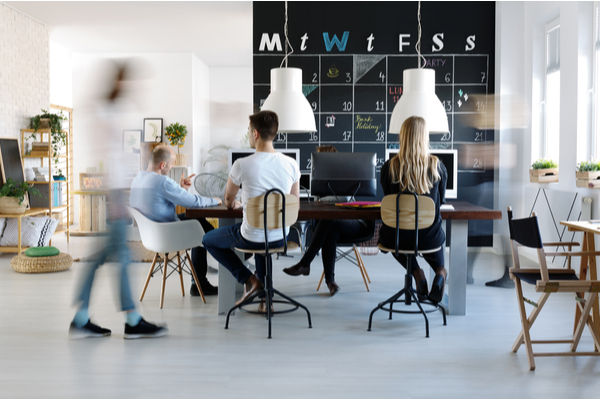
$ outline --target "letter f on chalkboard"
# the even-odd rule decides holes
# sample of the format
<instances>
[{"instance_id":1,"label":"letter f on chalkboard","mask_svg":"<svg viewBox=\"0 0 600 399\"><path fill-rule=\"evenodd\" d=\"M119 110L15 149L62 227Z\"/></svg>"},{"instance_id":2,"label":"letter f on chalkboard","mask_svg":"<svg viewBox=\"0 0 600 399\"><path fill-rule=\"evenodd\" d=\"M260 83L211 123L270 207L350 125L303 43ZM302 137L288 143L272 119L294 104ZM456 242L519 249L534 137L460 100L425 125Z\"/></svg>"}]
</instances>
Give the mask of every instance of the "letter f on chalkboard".
<instances>
[{"instance_id":1,"label":"letter f on chalkboard","mask_svg":"<svg viewBox=\"0 0 600 399\"><path fill-rule=\"evenodd\" d=\"M337 37L338 36L334 34L332 39L329 38L329 36L328 32L324 32L323 34L326 51L329 52L332 50L334 43L337 47L340 52L346 51L345 50L349 36L349 32L345 31L343 34L341 42L340 41Z\"/></svg>"}]
</instances>

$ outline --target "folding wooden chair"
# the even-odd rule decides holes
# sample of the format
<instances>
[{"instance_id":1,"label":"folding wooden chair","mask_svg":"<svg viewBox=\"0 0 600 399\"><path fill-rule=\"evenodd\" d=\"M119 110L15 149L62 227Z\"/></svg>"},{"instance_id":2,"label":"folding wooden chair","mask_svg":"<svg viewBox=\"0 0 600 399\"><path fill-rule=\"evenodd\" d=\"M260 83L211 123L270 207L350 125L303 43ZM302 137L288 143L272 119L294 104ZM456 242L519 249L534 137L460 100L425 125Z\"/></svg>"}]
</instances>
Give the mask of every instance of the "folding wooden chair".
<instances>
[{"instance_id":1,"label":"folding wooden chair","mask_svg":"<svg viewBox=\"0 0 600 399\"><path fill-rule=\"evenodd\" d=\"M512 351L516 353L523 342L525 344L530 370L535 370L534 356L598 356L600 352L575 352L587 324L596 348L600 342L599 331L592 322L590 313L600 290L600 280L580 280L571 267L570 260L571 256L598 256L600 252L571 252L572 247L580 245L574 242L552 243L542 243L536 216L520 219L513 219L512 210L508 206L508 218L514 267L510 269L510 277L514 279L522 325L522 329L512 347ZM571 339L565 340L531 340L530 331L532 326L550 295L558 292L570 292L574 294L578 309L581 311L581 316ZM518 250L519 246L537 249L539 268L524 268L520 266ZM570 352L533 352L532 344L570 344ZM569 258L568 268L547 268L546 256L563 256ZM534 291L543 293L537 302L524 297L522 289L522 281L536 286ZM568 247L569 251L565 252L544 252L544 245ZM525 303L532 305L534 309L527 315L525 307Z\"/></svg>"}]
</instances>

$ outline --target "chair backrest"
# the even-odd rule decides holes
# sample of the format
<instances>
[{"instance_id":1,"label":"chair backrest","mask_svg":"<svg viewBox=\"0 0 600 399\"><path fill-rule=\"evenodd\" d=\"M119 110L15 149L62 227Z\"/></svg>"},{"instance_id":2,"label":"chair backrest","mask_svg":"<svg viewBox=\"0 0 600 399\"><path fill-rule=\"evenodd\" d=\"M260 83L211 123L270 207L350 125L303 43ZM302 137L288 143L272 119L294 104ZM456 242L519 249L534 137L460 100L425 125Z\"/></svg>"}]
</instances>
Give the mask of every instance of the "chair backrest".
<instances>
[{"instance_id":1,"label":"chair backrest","mask_svg":"<svg viewBox=\"0 0 600 399\"><path fill-rule=\"evenodd\" d=\"M267 221L267 229L269 230L288 227L294 224L298 218L299 204L299 200L295 195L287 194L283 196L279 193L270 191L265 195L250 198L247 204L246 209L247 220L250 226L255 228L264 229L265 225L265 212ZM285 225L283 222L283 198L285 198ZM265 205L265 197L267 197L266 206Z\"/></svg>"},{"instance_id":2,"label":"chair backrest","mask_svg":"<svg viewBox=\"0 0 600 399\"><path fill-rule=\"evenodd\" d=\"M507 212L508 216L509 230L511 242L511 247L514 269L520 269L520 261L518 251L518 245L536 249L538 255L538 259L541 277L543 281L549 281L549 275L547 266L545 253L538 225L537 217L534 212L531 217L519 219L513 219L512 207L508 207Z\"/></svg>"},{"instance_id":3,"label":"chair backrest","mask_svg":"<svg viewBox=\"0 0 600 399\"><path fill-rule=\"evenodd\" d=\"M400 195L399 199L397 194L392 194L384 197L381 203L381 215L383 223L392 228L396 228L397 224L399 229L404 230L416 230L415 218L417 207L414 195L410 194ZM418 229L428 228L432 225L435 219L435 203L430 197L418 195ZM397 205L398 200L398 209Z\"/></svg>"},{"instance_id":4,"label":"chair backrest","mask_svg":"<svg viewBox=\"0 0 600 399\"><path fill-rule=\"evenodd\" d=\"M136 221L138 225L141 238L144 247L151 251L161 253L171 253L181 251L202 245L202 240L204 232L200 223L194 220L179 221L163 223L152 221L135 208L128 206L128 211Z\"/></svg>"}]
</instances>

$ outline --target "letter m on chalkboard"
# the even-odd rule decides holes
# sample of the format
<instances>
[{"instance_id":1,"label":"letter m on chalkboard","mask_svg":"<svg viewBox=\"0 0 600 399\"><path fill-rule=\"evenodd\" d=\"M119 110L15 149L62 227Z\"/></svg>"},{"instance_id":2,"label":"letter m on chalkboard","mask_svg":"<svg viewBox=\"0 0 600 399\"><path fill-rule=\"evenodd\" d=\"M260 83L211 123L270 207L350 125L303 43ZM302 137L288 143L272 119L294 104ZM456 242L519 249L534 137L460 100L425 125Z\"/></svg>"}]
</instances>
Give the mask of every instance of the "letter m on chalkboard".
<instances>
[{"instance_id":1,"label":"letter m on chalkboard","mask_svg":"<svg viewBox=\"0 0 600 399\"><path fill-rule=\"evenodd\" d=\"M278 33L273 34L273 40L269 39L269 35L267 33L263 33L260 43L259 47L259 51L264 51L266 45L268 51L272 51L276 48L277 51L282 51L282 47L280 37Z\"/></svg>"},{"instance_id":2,"label":"letter m on chalkboard","mask_svg":"<svg viewBox=\"0 0 600 399\"><path fill-rule=\"evenodd\" d=\"M345 31L342 36L342 40L340 41L334 33L332 40L329 36L328 32L324 32L323 34L326 51L329 52L332 50L334 44L337 46L339 51L341 52L345 51L349 35L349 31Z\"/></svg>"}]
</instances>

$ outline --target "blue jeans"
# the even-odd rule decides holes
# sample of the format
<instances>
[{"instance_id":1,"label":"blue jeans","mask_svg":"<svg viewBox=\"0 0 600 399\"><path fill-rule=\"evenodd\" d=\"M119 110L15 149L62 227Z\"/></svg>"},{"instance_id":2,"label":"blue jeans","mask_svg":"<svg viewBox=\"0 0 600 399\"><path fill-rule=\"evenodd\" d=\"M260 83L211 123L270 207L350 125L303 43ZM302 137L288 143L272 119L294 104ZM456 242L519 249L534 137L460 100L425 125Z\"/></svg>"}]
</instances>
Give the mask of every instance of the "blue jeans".
<instances>
[{"instance_id":1,"label":"blue jeans","mask_svg":"<svg viewBox=\"0 0 600 399\"><path fill-rule=\"evenodd\" d=\"M95 256L91 264L85 266L85 270L80 277L79 284L75 293L75 304L79 306L79 309L85 309L89 308L90 296L96 270L103 264L110 253L116 254L119 260L120 266L120 293L121 311L135 310L135 305L132 299L127 271L127 267L130 261L129 250L126 244L126 221L123 219L117 219L108 224L108 241L102 251Z\"/></svg>"},{"instance_id":2,"label":"blue jeans","mask_svg":"<svg viewBox=\"0 0 600 399\"><path fill-rule=\"evenodd\" d=\"M235 253L233 249L234 247L246 249L264 249L266 244L249 241L243 238L241 234L241 223L215 229L205 234L203 238L203 246L219 263L229 270L239 283L244 284L252 274L250 270L245 266L240 258ZM264 283L265 269L265 256L255 255L256 274L258 279ZM279 241L270 242L269 246L273 248L284 246L284 240L277 240Z\"/></svg>"}]
</instances>

